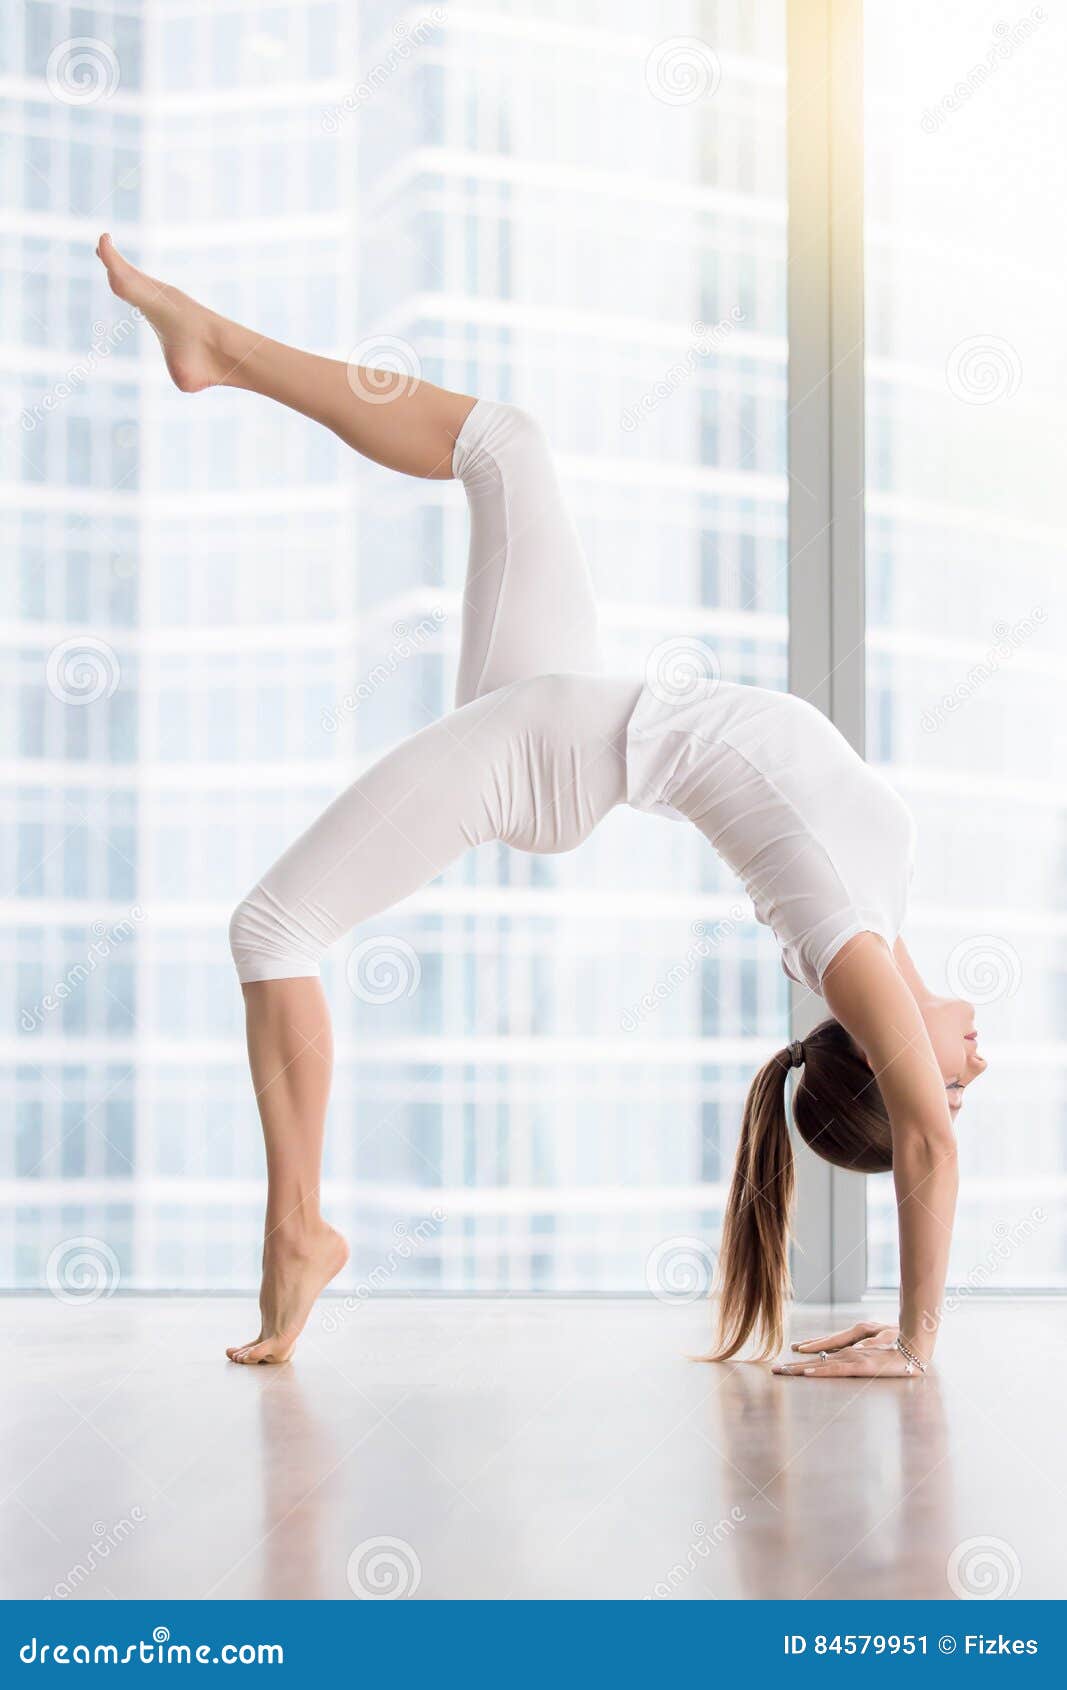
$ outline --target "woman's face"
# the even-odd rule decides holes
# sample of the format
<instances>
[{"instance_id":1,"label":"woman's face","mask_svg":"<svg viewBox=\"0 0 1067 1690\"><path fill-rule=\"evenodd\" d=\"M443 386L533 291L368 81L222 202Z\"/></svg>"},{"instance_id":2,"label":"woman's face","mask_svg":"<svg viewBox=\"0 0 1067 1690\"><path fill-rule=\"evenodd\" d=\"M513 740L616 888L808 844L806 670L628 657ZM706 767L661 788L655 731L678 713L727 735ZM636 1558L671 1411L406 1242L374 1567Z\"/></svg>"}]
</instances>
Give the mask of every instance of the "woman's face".
<instances>
[{"instance_id":1,"label":"woman's face","mask_svg":"<svg viewBox=\"0 0 1067 1690\"><path fill-rule=\"evenodd\" d=\"M978 1053L974 1006L962 999L933 997L919 1005L938 1065L946 1084L949 1107L954 1116L961 1107L964 1089L985 1070L987 1063Z\"/></svg>"}]
</instances>

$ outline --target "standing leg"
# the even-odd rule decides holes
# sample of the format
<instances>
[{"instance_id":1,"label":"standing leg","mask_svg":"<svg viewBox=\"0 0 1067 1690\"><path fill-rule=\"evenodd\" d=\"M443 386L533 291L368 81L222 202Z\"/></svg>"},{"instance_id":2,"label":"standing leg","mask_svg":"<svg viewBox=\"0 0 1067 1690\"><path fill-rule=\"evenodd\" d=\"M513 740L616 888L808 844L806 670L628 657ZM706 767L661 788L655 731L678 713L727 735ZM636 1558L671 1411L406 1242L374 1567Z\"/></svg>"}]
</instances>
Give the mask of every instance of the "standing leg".
<instances>
[{"instance_id":1,"label":"standing leg","mask_svg":"<svg viewBox=\"0 0 1067 1690\"><path fill-rule=\"evenodd\" d=\"M232 1360L245 1363L286 1361L318 1294L348 1258L344 1240L320 1218L319 1193L323 1127L329 1092L331 1053L329 1017L317 972L323 952L354 926L407 897L473 846L502 835L509 817L508 796L514 785L510 762L516 739L515 707L508 695L494 695L434 723L389 753L348 788L276 863L238 908L230 925L231 946L245 997L249 1056L266 1146L268 1178L260 1334L253 1342L227 1350Z\"/></svg>"},{"instance_id":2,"label":"standing leg","mask_svg":"<svg viewBox=\"0 0 1067 1690\"><path fill-rule=\"evenodd\" d=\"M333 430L350 448L387 467L423 478L451 479L453 444L475 400L400 374L368 370L289 347L218 315L173 287L144 274L120 255L109 235L103 235L97 249L113 292L142 312L158 336L171 377L182 391L194 392L218 385L240 388L267 396Z\"/></svg>"},{"instance_id":3,"label":"standing leg","mask_svg":"<svg viewBox=\"0 0 1067 1690\"><path fill-rule=\"evenodd\" d=\"M318 1294L341 1270L349 1257L346 1241L320 1216L319 1191L324 1125L332 1072L332 1038L329 1014L320 981L306 977L245 983L248 1059L266 1147L268 1194L264 1233L259 1337L251 1344L226 1350L233 1361L283 1361L288 1358Z\"/></svg>"}]
</instances>

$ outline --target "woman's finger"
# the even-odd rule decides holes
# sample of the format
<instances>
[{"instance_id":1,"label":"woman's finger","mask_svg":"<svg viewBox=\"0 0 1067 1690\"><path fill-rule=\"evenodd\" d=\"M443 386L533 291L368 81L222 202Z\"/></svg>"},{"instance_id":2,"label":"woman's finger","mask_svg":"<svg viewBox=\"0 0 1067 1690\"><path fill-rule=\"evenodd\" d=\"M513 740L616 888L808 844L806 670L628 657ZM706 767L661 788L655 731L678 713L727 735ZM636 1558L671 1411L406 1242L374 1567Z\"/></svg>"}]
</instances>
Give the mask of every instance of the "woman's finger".
<instances>
[{"instance_id":1,"label":"woman's finger","mask_svg":"<svg viewBox=\"0 0 1067 1690\"><path fill-rule=\"evenodd\" d=\"M856 1323L852 1328L825 1337L793 1343L790 1348L795 1352L802 1353L818 1352L823 1349L829 1351L847 1347L864 1337L872 1335L872 1329L869 1323Z\"/></svg>"}]
</instances>

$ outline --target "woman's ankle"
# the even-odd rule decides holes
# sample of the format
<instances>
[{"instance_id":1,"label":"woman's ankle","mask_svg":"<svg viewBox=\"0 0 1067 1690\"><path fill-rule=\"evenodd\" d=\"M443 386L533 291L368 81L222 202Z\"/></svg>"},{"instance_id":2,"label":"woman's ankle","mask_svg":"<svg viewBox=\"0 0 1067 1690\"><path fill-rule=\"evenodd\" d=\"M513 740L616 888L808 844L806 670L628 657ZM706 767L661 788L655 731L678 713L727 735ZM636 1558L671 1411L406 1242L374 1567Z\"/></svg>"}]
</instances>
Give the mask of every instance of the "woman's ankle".
<instances>
[{"instance_id":1,"label":"woman's ankle","mask_svg":"<svg viewBox=\"0 0 1067 1690\"><path fill-rule=\"evenodd\" d=\"M311 1213L301 1210L283 1215L274 1221L268 1213L264 1239L265 1248L293 1254L302 1254L314 1249L330 1229L317 1210Z\"/></svg>"}]
</instances>

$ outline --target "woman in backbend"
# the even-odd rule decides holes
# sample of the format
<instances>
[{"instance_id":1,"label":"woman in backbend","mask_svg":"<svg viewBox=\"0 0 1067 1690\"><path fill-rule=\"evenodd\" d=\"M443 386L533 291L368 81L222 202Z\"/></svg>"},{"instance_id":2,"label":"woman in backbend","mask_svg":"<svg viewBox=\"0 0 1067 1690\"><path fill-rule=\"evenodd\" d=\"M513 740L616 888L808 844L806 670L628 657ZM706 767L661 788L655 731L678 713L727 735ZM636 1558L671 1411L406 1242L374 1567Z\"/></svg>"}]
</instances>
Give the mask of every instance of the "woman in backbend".
<instances>
[{"instance_id":1,"label":"woman in backbend","mask_svg":"<svg viewBox=\"0 0 1067 1690\"><path fill-rule=\"evenodd\" d=\"M966 1086L982 1071L970 1005L929 992L899 938L911 861L911 820L902 803L806 701L760 688L704 682L669 700L635 681L602 677L591 579L541 431L525 411L398 378L396 396L382 404L389 377L287 347L226 320L126 263L106 234L97 248L115 293L141 310L157 333L172 379L186 393L221 384L257 392L307 415L373 461L417 477L461 479L470 505L470 544L455 711L398 746L352 784L264 875L233 915L230 940L245 999L250 1067L266 1144L268 1187L259 1337L227 1352L236 1363L286 1361L320 1291L344 1266L348 1247L319 1214L320 1163L331 1072L331 1023L318 976L321 955L355 926L413 893L473 846L497 839L527 853L571 850L619 803L689 819L737 874L778 941L787 974L823 997L831 1014L809 1036L778 1052L756 1075L747 1100L724 1227L718 1357L725 1360L755 1336L765 1356L781 1346L794 1170L784 1097L790 1067L801 1070L792 1103L797 1130L814 1151L836 1165L869 1173L893 1168L898 1200L901 1274L900 1328L860 1328L799 1348L824 1354L793 1366L807 1373L894 1374L924 1370L935 1344L958 1176L952 1118Z\"/></svg>"}]
</instances>

